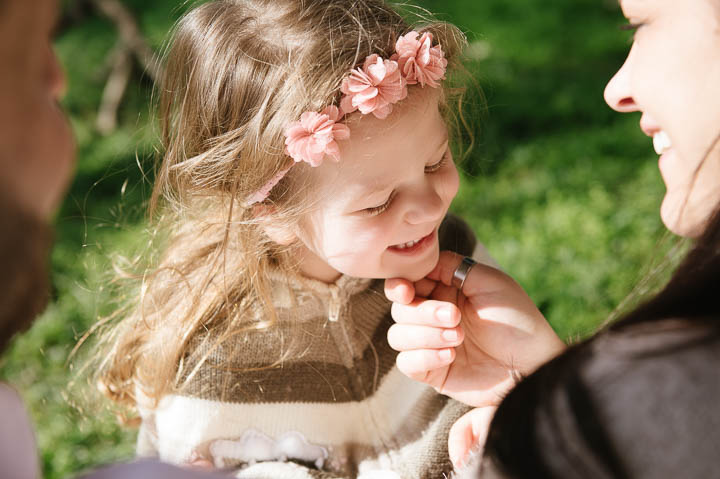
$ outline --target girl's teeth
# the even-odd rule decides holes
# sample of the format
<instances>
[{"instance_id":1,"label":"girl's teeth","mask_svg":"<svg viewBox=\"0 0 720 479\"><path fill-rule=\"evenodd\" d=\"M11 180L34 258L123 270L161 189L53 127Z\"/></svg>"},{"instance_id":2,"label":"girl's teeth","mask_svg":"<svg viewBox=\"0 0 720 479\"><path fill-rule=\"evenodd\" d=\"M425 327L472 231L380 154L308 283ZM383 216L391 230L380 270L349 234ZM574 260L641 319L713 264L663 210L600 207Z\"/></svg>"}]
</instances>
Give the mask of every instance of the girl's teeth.
<instances>
[{"instance_id":1,"label":"girl's teeth","mask_svg":"<svg viewBox=\"0 0 720 479\"><path fill-rule=\"evenodd\" d=\"M668 135L664 131L660 131L653 136L653 144L655 151L658 155L662 155L664 152L672 147L671 141Z\"/></svg>"},{"instance_id":2,"label":"girl's teeth","mask_svg":"<svg viewBox=\"0 0 720 479\"><path fill-rule=\"evenodd\" d=\"M419 243L420 240L413 240L415 241L411 241L404 244L401 244L395 245L395 248L402 249L409 248L413 246L418 243Z\"/></svg>"}]
</instances>

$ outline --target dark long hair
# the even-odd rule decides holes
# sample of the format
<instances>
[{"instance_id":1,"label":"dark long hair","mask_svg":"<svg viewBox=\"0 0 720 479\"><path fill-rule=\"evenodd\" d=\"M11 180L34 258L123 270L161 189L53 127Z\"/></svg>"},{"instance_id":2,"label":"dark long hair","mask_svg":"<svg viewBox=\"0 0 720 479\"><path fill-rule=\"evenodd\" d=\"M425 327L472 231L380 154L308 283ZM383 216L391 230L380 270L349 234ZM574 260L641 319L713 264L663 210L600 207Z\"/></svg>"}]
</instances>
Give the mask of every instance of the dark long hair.
<instances>
[{"instance_id":1,"label":"dark long hair","mask_svg":"<svg viewBox=\"0 0 720 479\"><path fill-rule=\"evenodd\" d=\"M720 206L711 219L707 228L676 271L667 285L658 295L629 314L621 321L609 327L616 329L621 328L627 325L659 318L711 316L716 317L720 320Z\"/></svg>"}]
</instances>

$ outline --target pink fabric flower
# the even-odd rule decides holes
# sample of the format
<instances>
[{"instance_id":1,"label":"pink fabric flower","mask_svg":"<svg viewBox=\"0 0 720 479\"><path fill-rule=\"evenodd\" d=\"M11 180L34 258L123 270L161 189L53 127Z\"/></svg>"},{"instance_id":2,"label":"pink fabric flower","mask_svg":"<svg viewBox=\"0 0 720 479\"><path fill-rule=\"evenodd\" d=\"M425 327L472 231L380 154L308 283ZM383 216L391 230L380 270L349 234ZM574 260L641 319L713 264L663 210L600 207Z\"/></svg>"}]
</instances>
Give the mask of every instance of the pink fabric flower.
<instances>
[{"instance_id":1,"label":"pink fabric flower","mask_svg":"<svg viewBox=\"0 0 720 479\"><path fill-rule=\"evenodd\" d=\"M401 72L409 85L420 83L423 88L426 84L434 88L439 86L438 80L444 79L447 66L447 61L440 45L432 47L433 37L431 32L424 32L421 37L417 31L412 31L396 40L396 53L390 58L397 61Z\"/></svg>"},{"instance_id":2,"label":"pink fabric flower","mask_svg":"<svg viewBox=\"0 0 720 479\"><path fill-rule=\"evenodd\" d=\"M290 156L297 162L305 161L314 167L321 165L326 155L331 157L336 163L340 158L340 153L336 140L347 140L350 136L350 130L346 125L337 123L343 117L343 113L337 106L329 106L322 113L312 112L306 112L301 115L300 121L292 123L285 131L286 154Z\"/></svg>"},{"instance_id":3,"label":"pink fabric flower","mask_svg":"<svg viewBox=\"0 0 720 479\"><path fill-rule=\"evenodd\" d=\"M367 57L362 68L354 69L349 77L344 80L340 89L345 95L341 102L341 107L347 114L359 109L362 114L373 113L378 119L384 119L392 112L393 104L407 97L407 89L405 80L401 74L397 62L390 60L383 60L377 53Z\"/></svg>"}]
</instances>

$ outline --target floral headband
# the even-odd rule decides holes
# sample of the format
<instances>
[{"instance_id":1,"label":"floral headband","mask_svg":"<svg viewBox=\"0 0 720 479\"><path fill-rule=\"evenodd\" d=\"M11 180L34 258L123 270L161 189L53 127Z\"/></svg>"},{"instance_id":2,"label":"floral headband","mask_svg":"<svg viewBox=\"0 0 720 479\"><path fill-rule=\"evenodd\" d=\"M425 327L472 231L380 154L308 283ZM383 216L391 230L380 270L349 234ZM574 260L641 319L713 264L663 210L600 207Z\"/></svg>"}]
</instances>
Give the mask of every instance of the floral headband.
<instances>
[{"instance_id":1,"label":"floral headband","mask_svg":"<svg viewBox=\"0 0 720 479\"><path fill-rule=\"evenodd\" d=\"M322 164L326 156L337 162L341 159L337 141L350 139L350 129L340 122L344 116L359 110L362 115L372 114L379 119L384 119L392 112L394 104L407 97L407 86L416 84L437 88L445 76L447 61L440 45L432 46L433 36L430 32L421 33L412 31L398 39L395 46L396 52L387 60L374 53L367 57L362 67L354 69L341 85L342 97L339 108L333 105L326 108L321 113L309 111L302 114L299 121L291 123L285 131L285 153L296 162L278 173L259 190L248 198L243 206L248 207L265 200L274 186L280 181L295 163L307 162L314 168Z\"/></svg>"}]
</instances>

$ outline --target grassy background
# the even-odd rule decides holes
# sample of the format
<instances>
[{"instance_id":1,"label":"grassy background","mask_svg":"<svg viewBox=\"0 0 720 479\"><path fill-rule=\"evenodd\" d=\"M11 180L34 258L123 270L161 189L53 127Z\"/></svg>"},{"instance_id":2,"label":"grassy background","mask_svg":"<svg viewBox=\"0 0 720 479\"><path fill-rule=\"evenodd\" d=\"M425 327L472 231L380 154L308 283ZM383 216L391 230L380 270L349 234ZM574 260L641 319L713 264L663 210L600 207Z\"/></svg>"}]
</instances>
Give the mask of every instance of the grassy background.
<instances>
[{"instance_id":1,"label":"grassy background","mask_svg":"<svg viewBox=\"0 0 720 479\"><path fill-rule=\"evenodd\" d=\"M482 0L428 0L415 2L461 26L469 36L468 66L486 93L488 107L477 147L464 165L463 185L453 208L468 220L496 258L524 286L562 337L572 339L589 334L630 291L651 255L662 230L657 211L664 191L650 144L637 127L638 115L617 115L602 102L603 86L622 62L630 37L616 28L623 21L614 0ZM74 372L65 362L76 340L108 306L105 289L109 255L136 246L144 225L144 201L150 191L138 165L150 166L154 133L148 124L151 83L136 70L121 110L119 130L103 138L92 127L108 70L105 58L117 40L113 25L92 11L80 9L72 14L56 43L71 86L64 102L77 135L79 158L76 179L56 221L57 241L52 257L54 302L30 332L20 337L0 364L0 376L19 388L37 425L42 464L46 477L53 479L75 474L92 465L132 457L134 432L116 426L112 412L91 403L88 385L68 388ZM126 0L154 48L158 49L171 25L184 9L177 0Z\"/></svg>"}]
</instances>

